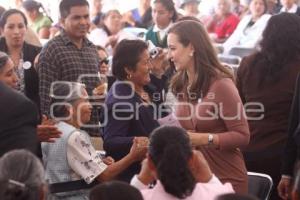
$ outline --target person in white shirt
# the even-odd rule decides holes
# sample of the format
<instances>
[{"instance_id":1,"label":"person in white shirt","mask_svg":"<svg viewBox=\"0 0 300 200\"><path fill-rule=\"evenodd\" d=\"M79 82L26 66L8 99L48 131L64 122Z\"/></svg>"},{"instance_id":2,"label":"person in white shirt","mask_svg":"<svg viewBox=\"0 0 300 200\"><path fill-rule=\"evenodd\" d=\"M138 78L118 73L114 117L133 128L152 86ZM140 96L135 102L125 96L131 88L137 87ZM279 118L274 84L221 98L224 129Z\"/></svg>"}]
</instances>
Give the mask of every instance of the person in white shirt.
<instances>
[{"instance_id":1,"label":"person in white shirt","mask_svg":"<svg viewBox=\"0 0 300 200\"><path fill-rule=\"evenodd\" d=\"M149 139L145 137L136 137L129 153L119 161L115 162L110 157L104 158L96 152L91 143L89 135L84 131L80 129L90 120L91 112L91 105L88 100L88 95L84 85L76 82L56 82L51 87L51 117L57 121L56 126L62 133L61 137L53 143L42 143L42 147L43 159L46 171L46 178L50 184L74 181L75 180L83 180L86 184L90 184L95 181L105 181L110 180L124 170L133 163L144 158L146 151L145 145ZM87 198L87 190L80 190L73 192L68 192L52 194L53 199L83 199Z\"/></svg>"},{"instance_id":2,"label":"person in white shirt","mask_svg":"<svg viewBox=\"0 0 300 200\"><path fill-rule=\"evenodd\" d=\"M250 9L250 15L244 16L233 33L227 40L223 45L225 54L228 54L230 50L234 47L257 48L258 43L261 39L262 32L263 32L267 24L267 23L271 16L270 14L266 14L267 10L267 4L266 0L252 0L249 7Z\"/></svg>"},{"instance_id":3,"label":"person in white shirt","mask_svg":"<svg viewBox=\"0 0 300 200\"><path fill-rule=\"evenodd\" d=\"M105 13L103 18L103 22L100 26L100 28L96 28L92 30L88 38L92 42L96 45L101 46L106 48L110 56L111 55L112 55L114 47L115 47L117 43L121 41L123 39L135 39L135 37L129 33L122 30L123 26L122 21L122 16L118 10L112 9Z\"/></svg>"},{"instance_id":4,"label":"person in white shirt","mask_svg":"<svg viewBox=\"0 0 300 200\"><path fill-rule=\"evenodd\" d=\"M147 159L143 161L143 164L141 172L133 177L130 184L141 190L144 200L173 200L177 199L194 200L198 199L213 200L219 195L227 193L234 193L233 189L230 183L222 184L218 178L214 175L212 173L204 157L200 151L193 151L188 135L184 129L172 126L163 126L154 130L150 136L150 140ZM155 186L151 189L148 188L148 185L155 180L157 181Z\"/></svg>"},{"instance_id":5,"label":"person in white shirt","mask_svg":"<svg viewBox=\"0 0 300 200\"><path fill-rule=\"evenodd\" d=\"M173 1L167 0L156 0L153 2L152 9L152 17L154 22L154 26L153 26L147 31L145 39L147 40L151 40L152 43L157 47L166 48L167 46L167 33L173 22L177 20L177 13L175 9L175 5L174 5Z\"/></svg>"},{"instance_id":6,"label":"person in white shirt","mask_svg":"<svg viewBox=\"0 0 300 200\"><path fill-rule=\"evenodd\" d=\"M300 7L298 7L295 1L296 0L280 0L280 1L282 5L282 9L281 7L280 12L283 12L294 13L298 15L300 15Z\"/></svg>"}]
</instances>

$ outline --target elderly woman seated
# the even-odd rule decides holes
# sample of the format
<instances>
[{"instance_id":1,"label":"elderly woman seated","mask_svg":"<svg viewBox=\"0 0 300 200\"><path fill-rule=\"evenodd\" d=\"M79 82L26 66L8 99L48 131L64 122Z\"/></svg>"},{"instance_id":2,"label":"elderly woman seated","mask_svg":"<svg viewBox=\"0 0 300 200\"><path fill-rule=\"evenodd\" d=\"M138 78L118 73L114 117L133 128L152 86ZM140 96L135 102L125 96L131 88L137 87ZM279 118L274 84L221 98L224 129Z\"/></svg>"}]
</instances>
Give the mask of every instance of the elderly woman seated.
<instances>
[{"instance_id":1,"label":"elderly woman seated","mask_svg":"<svg viewBox=\"0 0 300 200\"><path fill-rule=\"evenodd\" d=\"M57 122L56 126L62 133L61 138L57 139L55 143L42 143L43 160L44 160L46 171L46 178L50 184L57 183L74 181L83 179L87 185L95 181L99 181L100 182L112 179L134 162L140 160L145 156L146 148L142 140L134 139L130 152L122 159L114 163L111 158L102 159L100 155L95 150L92 145L88 134L84 131L80 129L86 123L90 120L91 112L91 105L88 100L88 95L83 84L72 82L57 82L52 85L51 92L51 115ZM78 191L53 194L52 195L54 199L87 199L87 190L80 190Z\"/></svg>"},{"instance_id":2,"label":"elderly woman seated","mask_svg":"<svg viewBox=\"0 0 300 200\"><path fill-rule=\"evenodd\" d=\"M233 33L239 22L239 18L235 14L231 13L231 1L229 0L216 0L215 3L214 7L215 13L207 23L206 26L212 40L217 43L221 43L225 42L228 37Z\"/></svg>"}]
</instances>

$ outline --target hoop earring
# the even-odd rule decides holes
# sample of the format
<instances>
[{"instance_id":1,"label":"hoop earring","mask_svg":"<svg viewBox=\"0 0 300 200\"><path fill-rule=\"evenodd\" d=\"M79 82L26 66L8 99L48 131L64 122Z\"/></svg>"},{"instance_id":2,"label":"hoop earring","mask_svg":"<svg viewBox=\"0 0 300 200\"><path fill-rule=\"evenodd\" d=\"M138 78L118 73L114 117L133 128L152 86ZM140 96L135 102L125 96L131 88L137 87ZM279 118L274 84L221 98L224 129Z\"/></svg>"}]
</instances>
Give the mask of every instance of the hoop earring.
<instances>
[{"instance_id":1,"label":"hoop earring","mask_svg":"<svg viewBox=\"0 0 300 200\"><path fill-rule=\"evenodd\" d=\"M132 77L132 75L131 74L127 74L127 76L126 76L129 81Z\"/></svg>"}]
</instances>

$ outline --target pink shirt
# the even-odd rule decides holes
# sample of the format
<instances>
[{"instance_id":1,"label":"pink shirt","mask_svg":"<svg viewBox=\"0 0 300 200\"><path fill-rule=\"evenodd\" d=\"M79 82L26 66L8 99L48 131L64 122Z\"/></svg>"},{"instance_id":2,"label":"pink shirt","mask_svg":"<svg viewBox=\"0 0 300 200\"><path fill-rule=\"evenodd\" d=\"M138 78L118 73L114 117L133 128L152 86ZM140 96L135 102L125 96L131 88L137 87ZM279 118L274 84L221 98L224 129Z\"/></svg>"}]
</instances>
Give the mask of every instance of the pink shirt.
<instances>
[{"instance_id":1,"label":"pink shirt","mask_svg":"<svg viewBox=\"0 0 300 200\"><path fill-rule=\"evenodd\" d=\"M230 193L234 193L234 191L230 183L222 184L214 175L211 180L207 183L197 183L193 192L189 197L185 198L185 200L197 200L201 199L208 200L213 200L218 196L222 194ZM141 190L144 200L177 200L178 198L166 192L165 191L162 184L158 181L154 188L152 189L147 189Z\"/></svg>"}]
</instances>

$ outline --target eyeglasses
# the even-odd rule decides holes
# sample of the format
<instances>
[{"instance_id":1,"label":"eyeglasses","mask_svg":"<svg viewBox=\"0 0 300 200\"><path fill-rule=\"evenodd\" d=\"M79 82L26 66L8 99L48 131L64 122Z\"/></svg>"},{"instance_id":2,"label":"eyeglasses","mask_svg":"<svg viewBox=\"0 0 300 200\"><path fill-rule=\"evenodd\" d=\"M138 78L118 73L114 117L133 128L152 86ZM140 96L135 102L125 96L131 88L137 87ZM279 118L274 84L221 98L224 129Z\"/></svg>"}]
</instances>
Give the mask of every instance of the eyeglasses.
<instances>
[{"instance_id":1,"label":"eyeglasses","mask_svg":"<svg viewBox=\"0 0 300 200\"><path fill-rule=\"evenodd\" d=\"M100 61L100 65L105 64L107 65L109 63L109 59L107 57L101 60Z\"/></svg>"}]
</instances>

